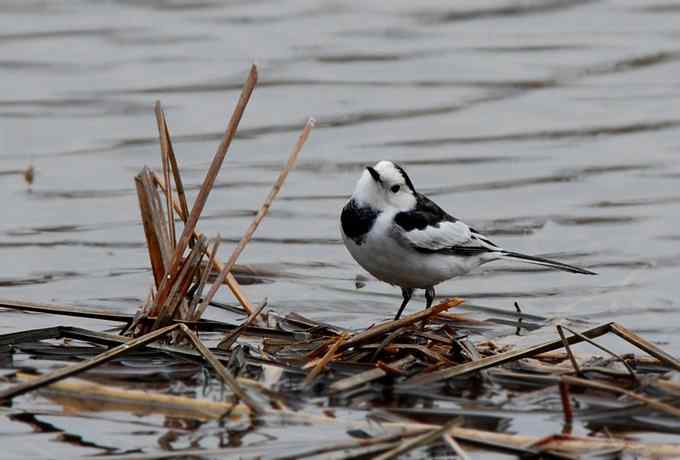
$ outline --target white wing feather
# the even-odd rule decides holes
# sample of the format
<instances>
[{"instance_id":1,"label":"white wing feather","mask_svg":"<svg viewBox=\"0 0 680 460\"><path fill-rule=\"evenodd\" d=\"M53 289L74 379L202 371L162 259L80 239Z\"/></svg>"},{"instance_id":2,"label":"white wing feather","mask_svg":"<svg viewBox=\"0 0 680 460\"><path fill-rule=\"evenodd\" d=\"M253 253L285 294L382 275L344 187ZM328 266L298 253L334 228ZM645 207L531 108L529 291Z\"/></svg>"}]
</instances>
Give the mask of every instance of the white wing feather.
<instances>
[{"instance_id":1,"label":"white wing feather","mask_svg":"<svg viewBox=\"0 0 680 460\"><path fill-rule=\"evenodd\" d=\"M402 231L401 234L406 241L412 246L429 251L436 251L456 246L464 246L469 245L472 241L470 228L467 225L460 221L453 222L449 221L440 222L438 226L428 226L421 230L416 229L406 232Z\"/></svg>"}]
</instances>

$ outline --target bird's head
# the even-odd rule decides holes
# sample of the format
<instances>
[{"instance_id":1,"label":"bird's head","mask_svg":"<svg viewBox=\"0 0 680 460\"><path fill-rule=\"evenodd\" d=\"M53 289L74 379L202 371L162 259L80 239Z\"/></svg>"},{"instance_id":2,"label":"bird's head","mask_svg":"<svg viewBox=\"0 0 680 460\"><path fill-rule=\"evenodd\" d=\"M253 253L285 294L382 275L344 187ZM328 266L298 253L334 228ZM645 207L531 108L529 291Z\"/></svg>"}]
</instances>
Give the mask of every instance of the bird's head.
<instances>
[{"instance_id":1,"label":"bird's head","mask_svg":"<svg viewBox=\"0 0 680 460\"><path fill-rule=\"evenodd\" d=\"M372 166L366 167L356 186L353 196L357 201L370 205L373 209L382 210L389 208L395 208L401 211L406 211L411 209L416 205L415 189L410 179L403 168L391 161L383 160Z\"/></svg>"}]
</instances>

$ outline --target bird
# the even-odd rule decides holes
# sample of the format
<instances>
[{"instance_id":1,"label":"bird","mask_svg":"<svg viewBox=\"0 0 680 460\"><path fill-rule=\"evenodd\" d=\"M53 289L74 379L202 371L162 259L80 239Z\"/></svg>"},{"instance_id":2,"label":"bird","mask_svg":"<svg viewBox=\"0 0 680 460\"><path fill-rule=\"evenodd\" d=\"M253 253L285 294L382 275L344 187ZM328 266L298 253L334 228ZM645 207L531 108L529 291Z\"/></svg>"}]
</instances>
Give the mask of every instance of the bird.
<instances>
[{"instance_id":1,"label":"bird","mask_svg":"<svg viewBox=\"0 0 680 460\"><path fill-rule=\"evenodd\" d=\"M344 244L350 254L358 264L379 280L401 288L403 300L394 320L399 319L416 289L425 289L426 308L430 308L435 296L435 286L444 281L463 275L484 264L497 260L508 260L535 264L572 273L591 275L597 274L587 269L544 258L507 250L496 244L483 234L448 213L425 195L416 191L413 183L404 169L394 161L382 160L372 166L367 166L362 173L351 196L340 213L340 228Z\"/></svg>"}]
</instances>

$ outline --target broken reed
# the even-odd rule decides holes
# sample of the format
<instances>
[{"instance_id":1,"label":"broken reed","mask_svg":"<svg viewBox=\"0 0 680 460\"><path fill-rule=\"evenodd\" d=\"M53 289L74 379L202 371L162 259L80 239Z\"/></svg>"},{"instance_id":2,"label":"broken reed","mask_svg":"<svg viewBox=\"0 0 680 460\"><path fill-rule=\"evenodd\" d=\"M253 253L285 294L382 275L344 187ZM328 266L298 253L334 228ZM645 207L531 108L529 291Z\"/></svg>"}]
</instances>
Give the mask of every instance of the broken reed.
<instances>
[{"instance_id":1,"label":"broken reed","mask_svg":"<svg viewBox=\"0 0 680 460\"><path fill-rule=\"evenodd\" d=\"M250 323L258 322L257 315L253 316L254 309L231 272L238 258L267 214L290 171L294 166L314 123L312 118L307 122L284 167L253 221L225 264L220 264L216 257L220 237L210 241L196 229L198 222L257 82L257 68L253 66L244 85L239 99L191 209L188 203L165 115L158 101L155 110L160 141L162 178L146 167L135 177L140 210L154 281L154 289L140 312L139 319L126 331L134 336L172 324L172 320L196 321L200 319L224 282L251 318ZM218 270L218 276L204 296L203 291L214 268ZM177 234L175 213L183 224L179 238ZM156 318L151 325L140 320L144 317Z\"/></svg>"},{"instance_id":2,"label":"broken reed","mask_svg":"<svg viewBox=\"0 0 680 460\"><path fill-rule=\"evenodd\" d=\"M292 321L281 330L286 319L272 316L276 329L262 330L252 326L234 329L235 333L251 334L253 330L267 339L287 344L287 356L293 349L301 360L297 366L271 349L246 359L250 365L279 367L298 376L305 367L308 343L319 334L323 343L313 354L322 357L307 374L306 382L317 388L317 379L333 400L364 394L377 380L385 377L393 380L391 387L397 391L414 387L410 376L432 376L432 382L439 382L442 374L427 371L434 366L448 367L458 378L484 369L500 371L500 366L528 357L554 362L556 357L549 352L566 346L561 338L484 357L469 357L461 364L439 362L440 351L434 350L446 342L452 350L456 343L466 339L447 339L442 334L457 321L441 315L442 311L455 305L456 301L439 304L396 321L388 321L367 330L352 333L292 314L301 329L290 330ZM225 406L229 415L254 414L291 424L334 424L351 429L369 430L377 422L339 416L328 417L289 411L286 407L287 396L270 385L245 379L236 379L224 368L232 359L231 354L220 350L207 350L193 332L183 324L175 324L136 339L66 327L49 328L0 336L0 346L49 339L68 338L117 347L39 377L22 378L19 383L0 392L0 399L7 399L57 383L56 387L48 386L63 398L71 391L71 399L83 400L92 392L91 398L112 397L126 405L144 406L143 395L100 385L91 387L67 379L139 348L145 347L208 363L242 404L233 401ZM383 430L398 430L385 435L318 446L295 454L297 459L315 453L319 454L371 446L381 458L392 458L417 448L443 442L454 450L473 445L488 450L500 450L517 455L564 459L564 453L578 454L595 449L619 449L647 455L680 455L680 445L668 443L645 443L616 438L556 436L542 438L517 434L501 433L459 426L460 421L454 417L442 423L422 423L388 418L379 423ZM662 389L677 397L679 388L671 382L646 378L643 386L638 379L627 379L625 389L619 379L596 380L563 375L564 367L554 366L556 375L538 376L514 372L517 377L567 388L572 387L624 397L656 412L678 417L680 412L674 400L657 396ZM568 339L571 345L590 341L612 332L659 359L669 369L679 369L678 360L614 322L574 332ZM195 417L201 419L206 417L203 403L169 399L150 393L147 399L154 404L178 404L186 414L196 410ZM191 348L152 343L163 336L176 332L188 337ZM371 364L373 368L350 374L336 370L352 362ZM35 311L49 311L49 306L2 302L2 306ZM429 345L410 346L411 339L418 336L429 338ZM76 314L61 305L51 311L60 314ZM384 360L401 355L401 360L383 365ZM104 313L89 310L100 319L110 319ZM218 452L239 454L238 449L223 449ZM430 386L427 393L436 401L438 396ZM579 413L564 414L568 423ZM512 371L495 374L508 378ZM367 414L380 418L380 410ZM155 411L173 410L162 406ZM210 450L195 450L206 454ZM423 347L432 349L426 354ZM377 346L380 354L373 353Z\"/></svg>"}]
</instances>

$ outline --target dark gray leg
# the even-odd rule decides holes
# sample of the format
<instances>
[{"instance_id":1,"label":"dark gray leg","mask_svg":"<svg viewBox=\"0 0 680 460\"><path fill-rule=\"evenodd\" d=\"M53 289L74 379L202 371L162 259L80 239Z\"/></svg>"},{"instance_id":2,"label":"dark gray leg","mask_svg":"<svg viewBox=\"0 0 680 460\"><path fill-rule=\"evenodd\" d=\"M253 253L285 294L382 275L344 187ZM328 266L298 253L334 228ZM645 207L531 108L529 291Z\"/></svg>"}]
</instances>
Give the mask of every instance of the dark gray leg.
<instances>
[{"instance_id":1,"label":"dark gray leg","mask_svg":"<svg viewBox=\"0 0 680 460\"><path fill-rule=\"evenodd\" d=\"M430 287L425 290L426 303L426 308L430 308L432 303L435 296L435 291L434 287Z\"/></svg>"},{"instance_id":2,"label":"dark gray leg","mask_svg":"<svg viewBox=\"0 0 680 460\"><path fill-rule=\"evenodd\" d=\"M396 320L399 319L404 309L410 300L415 289L411 288L402 288L402 291L403 301L399 309L399 310L394 319Z\"/></svg>"}]
</instances>

